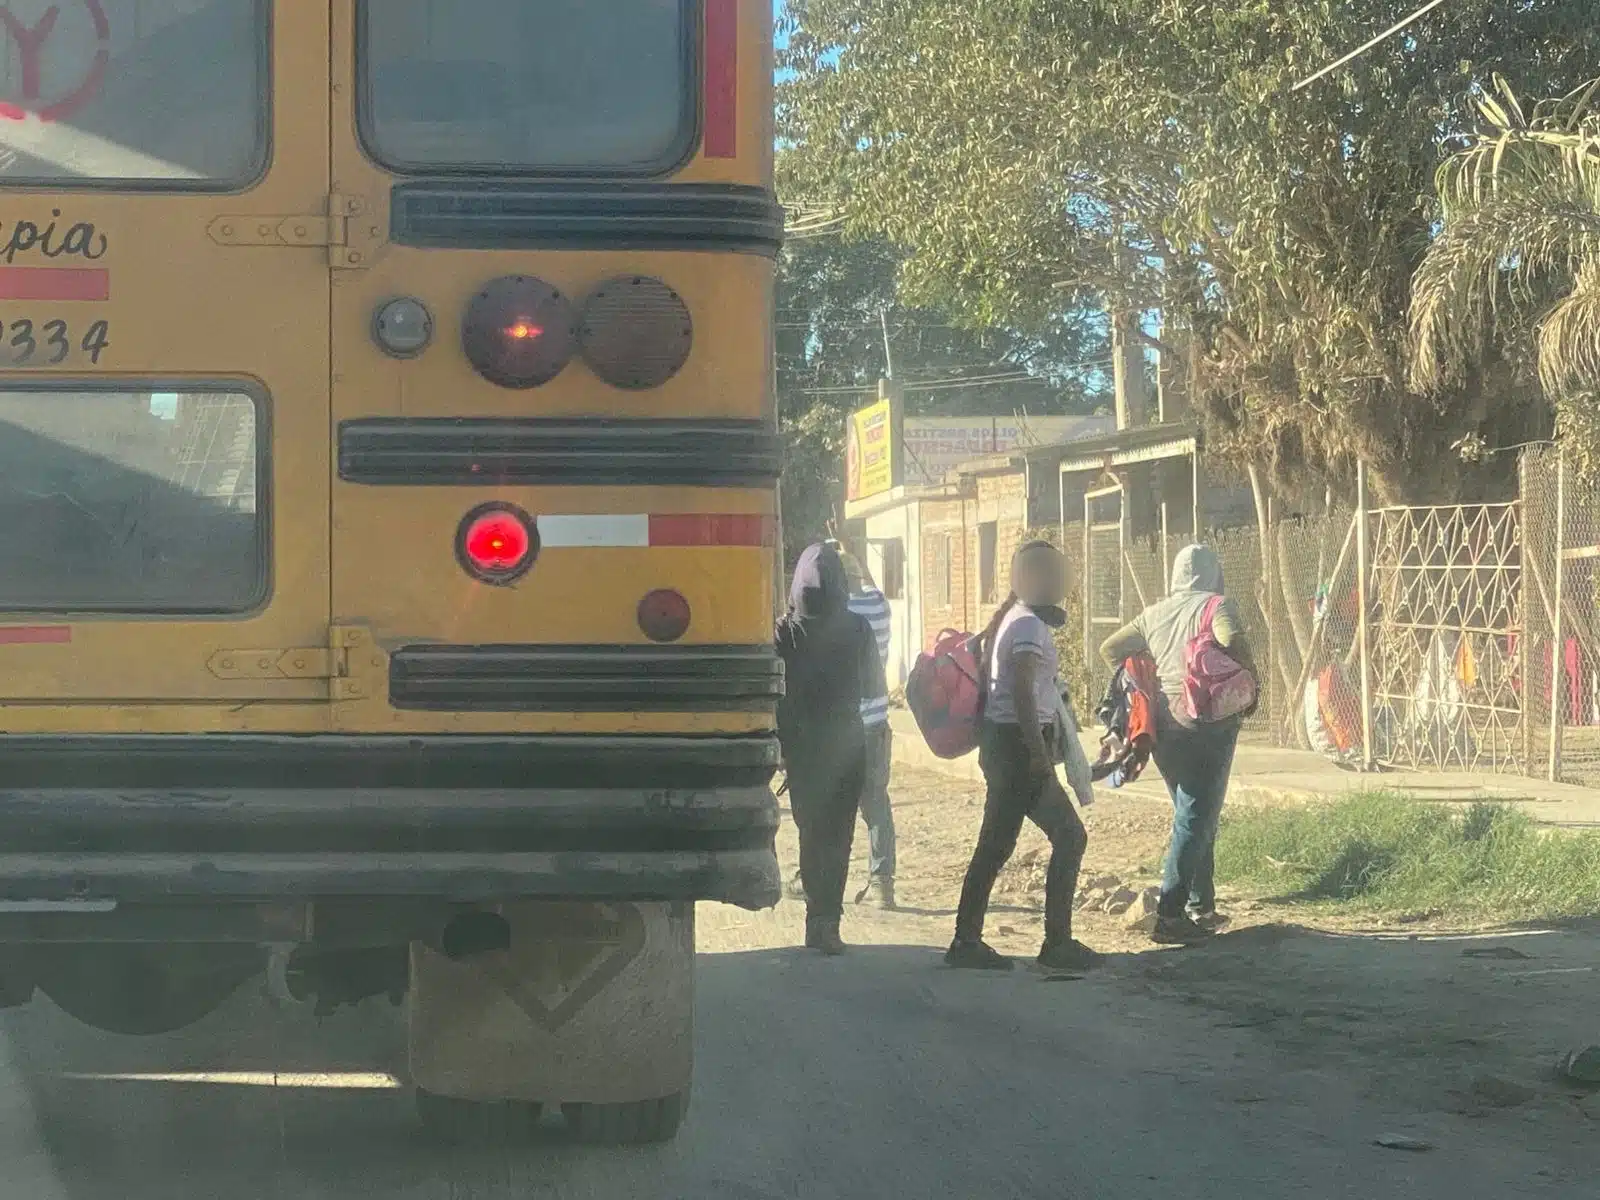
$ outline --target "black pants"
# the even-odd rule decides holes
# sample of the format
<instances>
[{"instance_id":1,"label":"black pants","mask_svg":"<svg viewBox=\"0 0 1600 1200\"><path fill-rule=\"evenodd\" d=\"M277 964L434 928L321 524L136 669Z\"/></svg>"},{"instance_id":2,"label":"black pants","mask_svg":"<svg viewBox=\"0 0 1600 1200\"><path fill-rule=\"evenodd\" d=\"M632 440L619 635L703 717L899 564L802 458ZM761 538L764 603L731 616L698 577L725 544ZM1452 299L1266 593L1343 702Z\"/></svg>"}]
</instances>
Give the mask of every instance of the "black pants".
<instances>
[{"instance_id":1,"label":"black pants","mask_svg":"<svg viewBox=\"0 0 1600 1200\"><path fill-rule=\"evenodd\" d=\"M997 876L1012 854L1025 817L1032 820L1050 840L1052 853L1046 876L1045 903L1045 945L1054 945L1071 941L1072 906L1087 839L1085 827L1053 771L1043 776L1035 774L1019 726L984 722L980 735L979 760L988 787L981 830L963 885L956 922L957 940L981 940L987 907ZM1047 747L1053 748L1054 728L1044 730Z\"/></svg>"},{"instance_id":2,"label":"black pants","mask_svg":"<svg viewBox=\"0 0 1600 1200\"><path fill-rule=\"evenodd\" d=\"M866 746L857 739L847 747L830 746L786 752L791 810L799 836L801 880L806 897L808 927L836 927L841 917L855 823L866 767Z\"/></svg>"}]
</instances>

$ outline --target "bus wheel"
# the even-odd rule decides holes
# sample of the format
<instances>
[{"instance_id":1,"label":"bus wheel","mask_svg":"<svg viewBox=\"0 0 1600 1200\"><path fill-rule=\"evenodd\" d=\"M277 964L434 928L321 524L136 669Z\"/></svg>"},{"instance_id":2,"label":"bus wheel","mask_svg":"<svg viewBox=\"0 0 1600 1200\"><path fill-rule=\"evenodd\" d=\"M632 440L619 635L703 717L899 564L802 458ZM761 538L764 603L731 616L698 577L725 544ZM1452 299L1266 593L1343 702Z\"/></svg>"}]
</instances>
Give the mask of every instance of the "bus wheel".
<instances>
[{"instance_id":1,"label":"bus wheel","mask_svg":"<svg viewBox=\"0 0 1600 1200\"><path fill-rule=\"evenodd\" d=\"M619 1145L664 1142L675 1136L688 1109L690 1091L686 1090L660 1099L634 1102L609 1104L587 1103L563 1104L562 1110L569 1132L576 1140L590 1144Z\"/></svg>"},{"instance_id":2,"label":"bus wheel","mask_svg":"<svg viewBox=\"0 0 1600 1200\"><path fill-rule=\"evenodd\" d=\"M195 1023L222 1005L245 981L262 970L263 956L255 947L230 945L110 945L51 946L35 955L37 987L70 1016L97 1029L124 1035L147 1036L173 1032Z\"/></svg>"},{"instance_id":3,"label":"bus wheel","mask_svg":"<svg viewBox=\"0 0 1600 1200\"><path fill-rule=\"evenodd\" d=\"M418 1088L415 1092L416 1111L425 1132L434 1140L450 1144L491 1144L522 1141L530 1138L540 1119L542 1108L538 1103L512 1102L479 1102L442 1096Z\"/></svg>"}]
</instances>

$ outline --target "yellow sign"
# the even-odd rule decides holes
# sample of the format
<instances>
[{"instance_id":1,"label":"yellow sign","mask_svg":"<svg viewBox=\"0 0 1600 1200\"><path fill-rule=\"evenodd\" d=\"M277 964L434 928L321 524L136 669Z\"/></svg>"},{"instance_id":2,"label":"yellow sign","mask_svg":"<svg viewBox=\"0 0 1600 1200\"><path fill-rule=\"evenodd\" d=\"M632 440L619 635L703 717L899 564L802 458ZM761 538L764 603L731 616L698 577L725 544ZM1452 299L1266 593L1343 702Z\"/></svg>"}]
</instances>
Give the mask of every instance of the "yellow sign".
<instances>
[{"instance_id":1,"label":"yellow sign","mask_svg":"<svg viewBox=\"0 0 1600 1200\"><path fill-rule=\"evenodd\" d=\"M846 501L859 501L891 490L894 485L893 421L891 401L886 398L851 414L848 422L846 444Z\"/></svg>"}]
</instances>

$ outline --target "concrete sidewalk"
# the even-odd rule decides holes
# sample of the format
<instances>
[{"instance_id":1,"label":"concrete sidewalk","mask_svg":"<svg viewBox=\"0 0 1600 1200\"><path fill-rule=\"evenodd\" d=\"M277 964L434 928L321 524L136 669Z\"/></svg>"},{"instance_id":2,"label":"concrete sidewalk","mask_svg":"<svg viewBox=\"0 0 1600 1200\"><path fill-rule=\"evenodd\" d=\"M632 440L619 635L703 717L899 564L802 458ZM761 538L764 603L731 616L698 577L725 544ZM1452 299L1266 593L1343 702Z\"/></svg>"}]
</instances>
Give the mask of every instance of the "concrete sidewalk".
<instances>
[{"instance_id":1,"label":"concrete sidewalk","mask_svg":"<svg viewBox=\"0 0 1600 1200\"><path fill-rule=\"evenodd\" d=\"M1277 803L1301 801L1355 791L1384 790L1423 800L1450 803L1490 800L1517 804L1542 823L1567 827L1600 827L1600 789L1545 782L1517 775L1405 772L1400 771L1366 774L1343 770L1315 753L1241 743L1236 754L1229 803ZM971 780L982 780L975 753L953 761L936 758L928 749L909 711L891 711L894 761ZM1116 791L1097 787L1103 794L1144 798L1165 805L1171 803L1158 771L1152 764L1138 782ZM1098 752L1096 739L1085 734L1086 751L1092 762Z\"/></svg>"}]
</instances>

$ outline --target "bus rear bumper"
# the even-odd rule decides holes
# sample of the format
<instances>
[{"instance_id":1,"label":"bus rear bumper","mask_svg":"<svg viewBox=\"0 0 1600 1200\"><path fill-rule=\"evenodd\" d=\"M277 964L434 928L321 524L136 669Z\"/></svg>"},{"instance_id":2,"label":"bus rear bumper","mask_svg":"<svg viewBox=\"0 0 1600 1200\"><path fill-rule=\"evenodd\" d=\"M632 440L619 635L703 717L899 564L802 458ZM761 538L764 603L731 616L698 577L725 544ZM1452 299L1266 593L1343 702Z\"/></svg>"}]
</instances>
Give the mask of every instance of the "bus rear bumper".
<instances>
[{"instance_id":1,"label":"bus rear bumper","mask_svg":"<svg viewBox=\"0 0 1600 1200\"><path fill-rule=\"evenodd\" d=\"M184 902L261 904L289 901L432 901L458 905L488 905L535 898L607 901L719 901L754 910L774 905L779 897L779 869L770 847L711 851L555 851L372 853L0 853L0 916L108 913L123 905L169 907Z\"/></svg>"},{"instance_id":2,"label":"bus rear bumper","mask_svg":"<svg viewBox=\"0 0 1600 1200\"><path fill-rule=\"evenodd\" d=\"M755 910L777 903L780 879L773 845L779 814L769 784L777 754L771 738L186 738L140 737L107 739L1 739L0 846L0 925L8 915L107 911L124 906L376 902L483 905L526 899L720 901Z\"/></svg>"}]
</instances>

